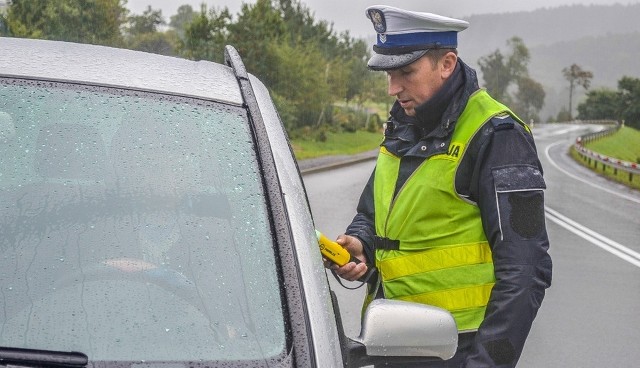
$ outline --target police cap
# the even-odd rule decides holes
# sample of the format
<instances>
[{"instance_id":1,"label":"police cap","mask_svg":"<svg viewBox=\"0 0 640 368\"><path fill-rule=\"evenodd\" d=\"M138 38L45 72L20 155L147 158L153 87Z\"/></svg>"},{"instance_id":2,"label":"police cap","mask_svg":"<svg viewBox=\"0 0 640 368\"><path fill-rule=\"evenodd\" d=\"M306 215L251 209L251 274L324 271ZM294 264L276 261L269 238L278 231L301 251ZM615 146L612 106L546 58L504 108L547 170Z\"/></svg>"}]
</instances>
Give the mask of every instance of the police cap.
<instances>
[{"instance_id":1,"label":"police cap","mask_svg":"<svg viewBox=\"0 0 640 368\"><path fill-rule=\"evenodd\" d=\"M373 48L374 54L368 62L368 67L373 70L389 70L401 68L412 63L424 55L429 49L444 48L457 48L457 33L467 28L470 24L465 21L424 12L415 12L384 5L376 5L366 8L366 16L370 19L377 34L377 41Z\"/></svg>"}]
</instances>

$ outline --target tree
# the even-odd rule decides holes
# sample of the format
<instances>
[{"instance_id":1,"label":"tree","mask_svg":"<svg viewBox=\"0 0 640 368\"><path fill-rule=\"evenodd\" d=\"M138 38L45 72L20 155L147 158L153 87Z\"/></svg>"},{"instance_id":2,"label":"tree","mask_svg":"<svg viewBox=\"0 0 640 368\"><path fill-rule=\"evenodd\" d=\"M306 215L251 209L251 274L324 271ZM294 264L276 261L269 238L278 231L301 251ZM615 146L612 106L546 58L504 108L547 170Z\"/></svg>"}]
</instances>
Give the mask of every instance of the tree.
<instances>
[{"instance_id":1,"label":"tree","mask_svg":"<svg viewBox=\"0 0 640 368\"><path fill-rule=\"evenodd\" d=\"M367 80L372 77L372 73L368 69L366 61L369 57L367 44L362 40L357 40L350 48L352 52L349 57L342 65L346 71L347 76L346 80L347 82L345 100L348 104L353 98L359 98L361 103L367 98L366 89ZM344 36L348 38L348 33Z\"/></svg>"},{"instance_id":2,"label":"tree","mask_svg":"<svg viewBox=\"0 0 640 368\"><path fill-rule=\"evenodd\" d=\"M253 4L243 4L236 22L228 24L228 43L235 46L244 59L247 70L265 79L264 82L268 85L272 85L277 82L275 73L273 69L275 52L269 48L273 41L282 42L287 42L292 46L300 39L300 35L293 35L285 38L286 26L282 13L270 0L258 0Z\"/></svg>"},{"instance_id":3,"label":"tree","mask_svg":"<svg viewBox=\"0 0 640 368\"><path fill-rule=\"evenodd\" d=\"M525 122L534 121L540 121L538 113L542 108L544 104L545 93L541 84L528 77L522 77L518 79L518 90L516 94L516 104L515 109L519 115Z\"/></svg>"},{"instance_id":4,"label":"tree","mask_svg":"<svg viewBox=\"0 0 640 368\"><path fill-rule=\"evenodd\" d=\"M507 65L511 78L516 79L523 78L528 76L528 66L530 59L530 54L528 49L521 38L515 36L507 41L507 45L511 52L507 61Z\"/></svg>"},{"instance_id":5,"label":"tree","mask_svg":"<svg viewBox=\"0 0 640 368\"><path fill-rule=\"evenodd\" d=\"M294 129L333 121L327 113L335 102L363 101L371 93L366 87L371 80L378 80L367 69L368 47L364 41L351 38L347 32L337 36L329 23L315 20L311 12L298 0L258 0L244 3L237 15L232 18L227 9L221 11L207 10L205 6L184 26L184 35L179 42L178 48L181 55L189 58L222 61L223 47L227 44L233 45L242 57L247 71L257 76L268 86L287 129ZM182 8L187 17L189 8Z\"/></svg>"},{"instance_id":6,"label":"tree","mask_svg":"<svg viewBox=\"0 0 640 368\"><path fill-rule=\"evenodd\" d=\"M168 31L166 32L156 32L139 34L129 39L127 47L131 49L164 55L172 56L176 55L176 49L178 42L178 37L175 31Z\"/></svg>"},{"instance_id":7,"label":"tree","mask_svg":"<svg viewBox=\"0 0 640 368\"><path fill-rule=\"evenodd\" d=\"M197 15L197 14L190 5L182 5L177 9L177 13L170 17L169 25L174 28L180 38L184 37L185 30L188 24L190 24Z\"/></svg>"},{"instance_id":8,"label":"tree","mask_svg":"<svg viewBox=\"0 0 640 368\"><path fill-rule=\"evenodd\" d=\"M127 47L131 49L166 55L176 55L175 49L177 44L177 36L175 31L165 32L160 32L159 27L166 24L163 16L161 10L154 10L149 5L142 15L133 15L128 18L128 24L126 29L127 35L126 39Z\"/></svg>"},{"instance_id":9,"label":"tree","mask_svg":"<svg viewBox=\"0 0 640 368\"><path fill-rule=\"evenodd\" d=\"M364 40L356 40L350 37L349 32L343 32L340 36L337 42L332 45L324 44L319 46L323 55L327 60L327 66L326 71L328 83L335 101L346 102L347 106L352 100L359 104L366 100L369 94L366 87L367 80L373 77L374 73L368 70L366 62L369 56L368 51L368 46Z\"/></svg>"},{"instance_id":10,"label":"tree","mask_svg":"<svg viewBox=\"0 0 640 368\"><path fill-rule=\"evenodd\" d=\"M603 88L590 91L587 93L585 101L577 106L578 115L578 119L585 120L616 119L620 119L620 94L614 90Z\"/></svg>"},{"instance_id":11,"label":"tree","mask_svg":"<svg viewBox=\"0 0 640 368\"><path fill-rule=\"evenodd\" d=\"M499 100L503 100L506 95L507 89L512 80L510 73L507 66L504 61L504 57L500 51L501 50L496 50L491 54L483 57L479 59L478 63L482 72L485 88L490 95Z\"/></svg>"},{"instance_id":12,"label":"tree","mask_svg":"<svg viewBox=\"0 0 640 368\"><path fill-rule=\"evenodd\" d=\"M245 61L247 70L257 75L270 87L276 97L276 102L294 121L284 122L288 128L297 128L307 125L316 125L327 120L327 112L335 101L344 101L358 94L351 89L350 71L355 70L353 46L355 42L346 34L339 38L335 36L326 22L316 22L308 9L297 0L258 0L253 4L244 4L236 22L229 24L227 42L235 46ZM366 46L358 45L366 53ZM356 57L361 57L360 48Z\"/></svg>"},{"instance_id":13,"label":"tree","mask_svg":"<svg viewBox=\"0 0 640 368\"><path fill-rule=\"evenodd\" d=\"M577 85L582 86L586 90L589 88L591 79L593 78L593 73L589 71L584 70L576 64L572 64L571 66L563 69L562 72L564 76L569 82L569 112L572 117L572 103L574 88Z\"/></svg>"},{"instance_id":14,"label":"tree","mask_svg":"<svg viewBox=\"0 0 640 368\"><path fill-rule=\"evenodd\" d=\"M609 119L624 120L627 125L635 128L640 129L640 79L624 76L618 82L618 90L601 89L588 92L586 100L577 107L580 119Z\"/></svg>"},{"instance_id":15,"label":"tree","mask_svg":"<svg viewBox=\"0 0 640 368\"><path fill-rule=\"evenodd\" d=\"M127 0L50 0L46 1L12 0L8 8L6 19L9 32L14 36L28 38L37 38L119 46L123 44L121 28L126 20L127 10L125 6Z\"/></svg>"},{"instance_id":16,"label":"tree","mask_svg":"<svg viewBox=\"0 0 640 368\"><path fill-rule=\"evenodd\" d=\"M274 77L271 87L280 98L279 103L288 105L288 109L293 115L291 120L285 123L288 129L293 129L318 124L323 111L331 100L331 92L326 79L328 74L316 72L320 70L326 70L326 60L318 49L311 44L299 44L293 47L287 42L278 42L274 40L268 46L272 53L271 57L276 61L272 65Z\"/></svg>"},{"instance_id":17,"label":"tree","mask_svg":"<svg viewBox=\"0 0 640 368\"><path fill-rule=\"evenodd\" d=\"M298 0L276 0L277 4L275 8L279 10L282 15L282 18L285 24L285 30L292 40L299 36L301 40L313 42L317 42L322 52L334 52L337 39L326 21L320 21L316 22L310 10Z\"/></svg>"},{"instance_id":18,"label":"tree","mask_svg":"<svg viewBox=\"0 0 640 368\"><path fill-rule=\"evenodd\" d=\"M158 31L158 27L166 23L162 15L162 11L152 9L151 6L147 6L147 8L142 15L134 15L129 17L128 20L129 25L128 30L129 35L137 35L149 33L154 33Z\"/></svg>"},{"instance_id":19,"label":"tree","mask_svg":"<svg viewBox=\"0 0 640 368\"><path fill-rule=\"evenodd\" d=\"M212 9L208 10L206 5L202 3L200 12L196 14L192 21L185 26L184 38L178 42L178 50L181 55L188 58L196 60L207 60L219 62L223 62L223 51L226 44L226 36L228 32L227 28L231 21L231 15L226 7L221 10Z\"/></svg>"},{"instance_id":20,"label":"tree","mask_svg":"<svg viewBox=\"0 0 640 368\"><path fill-rule=\"evenodd\" d=\"M528 77L528 64L530 59L530 55L527 48L519 37L513 37L507 41L507 45L510 50L510 54L505 57L499 49L490 54L479 59L478 63L482 72L486 88L490 95L499 100L509 102L509 96L507 92L510 85L517 82L519 78Z\"/></svg>"},{"instance_id":21,"label":"tree","mask_svg":"<svg viewBox=\"0 0 640 368\"><path fill-rule=\"evenodd\" d=\"M514 112L527 121L532 119L539 120L538 113L544 105L545 92L541 84L529 77L528 72L528 64L530 60L530 52L520 37L513 37L506 42L510 52L506 57L499 49L479 59L479 63L488 93L498 100L502 101L511 106ZM518 88L513 95L509 93L511 84Z\"/></svg>"},{"instance_id":22,"label":"tree","mask_svg":"<svg viewBox=\"0 0 640 368\"><path fill-rule=\"evenodd\" d=\"M620 115L627 125L640 130L640 79L624 76L618 83L620 102Z\"/></svg>"}]
</instances>

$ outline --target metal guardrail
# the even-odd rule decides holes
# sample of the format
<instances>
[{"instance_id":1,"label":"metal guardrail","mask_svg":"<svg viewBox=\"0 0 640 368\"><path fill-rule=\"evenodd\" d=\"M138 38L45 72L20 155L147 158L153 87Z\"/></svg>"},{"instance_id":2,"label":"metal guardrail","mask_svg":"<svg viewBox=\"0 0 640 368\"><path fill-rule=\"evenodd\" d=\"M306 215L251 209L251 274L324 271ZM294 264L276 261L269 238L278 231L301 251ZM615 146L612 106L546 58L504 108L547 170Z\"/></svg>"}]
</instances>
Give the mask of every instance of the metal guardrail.
<instances>
[{"instance_id":1,"label":"metal guardrail","mask_svg":"<svg viewBox=\"0 0 640 368\"><path fill-rule=\"evenodd\" d=\"M583 161L586 166L592 167L596 170L600 170L605 173L608 171L620 182L625 175L620 175L619 170L628 173L628 182L634 182L634 176L640 177L640 164L621 160L616 158L610 157L588 149L584 147L584 144L609 136L617 132L623 125L617 121L609 120L600 120L598 121L582 121L581 123L609 125L612 126L604 130L583 135L577 138L573 146L576 153Z\"/></svg>"},{"instance_id":2,"label":"metal guardrail","mask_svg":"<svg viewBox=\"0 0 640 368\"><path fill-rule=\"evenodd\" d=\"M611 125L611 127L601 131L591 133L581 136L577 138L576 144L581 145L613 134L617 132L623 125L614 120L590 120L588 121L576 121L576 123L586 124L605 125Z\"/></svg>"}]
</instances>

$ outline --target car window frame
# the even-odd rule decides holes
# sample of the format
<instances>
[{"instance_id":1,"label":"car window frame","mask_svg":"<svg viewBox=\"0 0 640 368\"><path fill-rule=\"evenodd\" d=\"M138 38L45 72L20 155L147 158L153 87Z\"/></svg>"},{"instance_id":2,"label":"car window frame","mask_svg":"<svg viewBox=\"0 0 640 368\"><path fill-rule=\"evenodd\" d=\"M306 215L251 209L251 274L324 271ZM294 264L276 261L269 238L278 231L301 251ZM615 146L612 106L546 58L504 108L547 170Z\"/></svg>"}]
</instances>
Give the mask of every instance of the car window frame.
<instances>
[{"instance_id":1,"label":"car window frame","mask_svg":"<svg viewBox=\"0 0 640 368\"><path fill-rule=\"evenodd\" d=\"M279 262L278 269L282 272L284 293L287 301L283 305L287 309L286 314L291 330L293 355L296 362L306 362L305 366L317 366L308 312L303 290L302 279L294 242L293 231L288 220L289 216L283 195L283 191L270 141L258 100L247 71L238 52L231 46L226 46L224 56L225 64L232 69L236 77L247 112L253 134L259 166L262 171L263 188L267 194L267 207L270 212L273 226L272 230L279 255L275 261ZM282 126L282 121L272 122ZM301 321L305 323L295 323Z\"/></svg>"}]
</instances>

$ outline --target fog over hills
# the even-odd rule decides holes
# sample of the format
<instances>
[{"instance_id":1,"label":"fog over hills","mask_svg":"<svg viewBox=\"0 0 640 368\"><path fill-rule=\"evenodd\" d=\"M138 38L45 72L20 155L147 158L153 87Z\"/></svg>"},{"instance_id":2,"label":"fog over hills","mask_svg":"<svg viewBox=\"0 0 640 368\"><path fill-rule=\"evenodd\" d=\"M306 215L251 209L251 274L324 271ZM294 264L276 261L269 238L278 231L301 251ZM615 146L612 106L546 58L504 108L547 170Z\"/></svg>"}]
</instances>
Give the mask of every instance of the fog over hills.
<instances>
[{"instance_id":1,"label":"fog over hills","mask_svg":"<svg viewBox=\"0 0 640 368\"><path fill-rule=\"evenodd\" d=\"M593 72L592 88L606 87L612 89L617 89L617 82L623 75L640 79L640 4L633 5L589 6L578 5L543 9L527 12L477 15L467 18L471 26L459 35L459 48L462 59L478 70L481 85L483 81L477 62L480 57L485 56L500 48L503 54L509 53L505 42L513 36L521 37L531 53L529 72L531 77L543 85L546 93L545 106L540 115L543 119L556 115L562 106L568 106L568 83L562 74L562 69L576 63L584 69ZM574 102L574 108L584 96L584 91L578 87Z\"/></svg>"}]
</instances>

